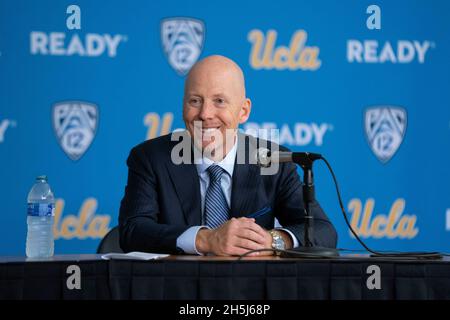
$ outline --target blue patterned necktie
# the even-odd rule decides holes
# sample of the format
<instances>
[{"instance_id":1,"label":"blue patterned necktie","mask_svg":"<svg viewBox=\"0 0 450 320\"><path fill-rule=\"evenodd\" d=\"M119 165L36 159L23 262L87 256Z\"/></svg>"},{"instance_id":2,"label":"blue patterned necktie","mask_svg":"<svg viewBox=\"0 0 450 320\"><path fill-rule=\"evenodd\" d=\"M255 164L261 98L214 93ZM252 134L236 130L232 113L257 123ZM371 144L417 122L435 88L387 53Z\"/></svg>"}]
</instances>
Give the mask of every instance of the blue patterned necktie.
<instances>
[{"instance_id":1,"label":"blue patterned necktie","mask_svg":"<svg viewBox=\"0 0 450 320\"><path fill-rule=\"evenodd\" d=\"M211 165L207 170L210 178L210 182L206 193L205 200L205 221L207 226L211 228L217 228L229 219L229 208L225 196L221 187L221 178L223 173L225 172L224 169L217 165Z\"/></svg>"}]
</instances>

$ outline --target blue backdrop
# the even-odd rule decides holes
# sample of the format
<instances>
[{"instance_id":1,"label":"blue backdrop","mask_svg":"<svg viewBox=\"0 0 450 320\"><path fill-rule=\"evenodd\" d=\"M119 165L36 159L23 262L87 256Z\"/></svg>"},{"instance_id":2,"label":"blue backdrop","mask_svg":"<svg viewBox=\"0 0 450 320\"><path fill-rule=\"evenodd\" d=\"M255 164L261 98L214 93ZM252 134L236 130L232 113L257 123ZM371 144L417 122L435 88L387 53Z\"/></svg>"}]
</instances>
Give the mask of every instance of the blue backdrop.
<instances>
[{"instance_id":1,"label":"blue backdrop","mask_svg":"<svg viewBox=\"0 0 450 320\"><path fill-rule=\"evenodd\" d=\"M0 167L1 176L0 254L24 255L26 232L26 196L37 175L46 174L57 199L55 234L55 253L93 253L105 233L116 224L127 175L126 160L131 147L145 140L182 127L181 106L185 74L196 60L211 54L223 54L238 62L246 74L247 92L253 103L251 119L242 129L279 128L281 143L294 150L320 152L331 162L339 181L345 205L354 226L371 247L381 249L449 251L450 229L450 82L449 1L299 1L74 1L31 1L1 0L0 5ZM339 231L339 247L361 248L350 235L340 212L331 176L321 162L315 168L317 197Z\"/></svg>"}]
</instances>

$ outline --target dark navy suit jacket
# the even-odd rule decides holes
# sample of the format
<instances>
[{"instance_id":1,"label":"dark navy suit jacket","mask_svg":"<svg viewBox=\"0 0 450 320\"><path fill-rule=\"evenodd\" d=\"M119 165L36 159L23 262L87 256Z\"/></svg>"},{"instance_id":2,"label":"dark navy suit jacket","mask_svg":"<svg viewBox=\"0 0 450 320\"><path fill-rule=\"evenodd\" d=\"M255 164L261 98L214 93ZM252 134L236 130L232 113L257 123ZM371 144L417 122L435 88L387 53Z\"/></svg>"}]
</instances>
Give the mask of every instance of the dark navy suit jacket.
<instances>
[{"instance_id":1,"label":"dark navy suit jacket","mask_svg":"<svg viewBox=\"0 0 450 320\"><path fill-rule=\"evenodd\" d=\"M174 164L171 160L171 151L178 142L172 141L170 134L143 142L132 149L127 161L128 169L128 180L124 196L121 202L119 219L120 245L125 252L136 251L175 253L182 253L181 249L176 247L176 239L190 227L201 225L202 217L199 179L195 164ZM267 207L264 214L256 218L256 223L268 230L274 228L274 217L278 219L281 225L292 232L302 245L303 241L304 214L301 182L296 169L296 165L292 163L282 163L276 175L261 175L259 165L248 164L235 164L232 180L231 209L231 217L245 217ZM336 247L337 237L335 229L317 202L311 206L311 212L314 217L314 244L327 247ZM260 140L250 136L239 133L238 148L244 143L247 151L250 145L258 147ZM280 150L288 150L280 146Z\"/></svg>"}]
</instances>

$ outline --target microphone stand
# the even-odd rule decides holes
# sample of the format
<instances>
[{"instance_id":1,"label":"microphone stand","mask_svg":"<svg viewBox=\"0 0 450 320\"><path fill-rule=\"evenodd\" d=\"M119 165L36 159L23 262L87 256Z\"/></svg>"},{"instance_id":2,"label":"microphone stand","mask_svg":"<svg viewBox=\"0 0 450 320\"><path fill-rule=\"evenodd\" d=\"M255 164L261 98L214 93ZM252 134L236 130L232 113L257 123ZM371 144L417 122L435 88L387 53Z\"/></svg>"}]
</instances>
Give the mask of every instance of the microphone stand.
<instances>
[{"instance_id":1,"label":"microphone stand","mask_svg":"<svg viewBox=\"0 0 450 320\"><path fill-rule=\"evenodd\" d=\"M303 246L295 248L289 249L289 251L304 253L305 255L310 254L313 256L335 257L339 256L338 250L334 248L329 248L314 246L313 242L314 236L314 218L311 214L310 207L315 201L315 191L312 167L313 161L319 158L317 154L303 153L292 153L292 161L297 164L302 168L304 173L303 180L303 197L305 214L304 233L304 241Z\"/></svg>"}]
</instances>

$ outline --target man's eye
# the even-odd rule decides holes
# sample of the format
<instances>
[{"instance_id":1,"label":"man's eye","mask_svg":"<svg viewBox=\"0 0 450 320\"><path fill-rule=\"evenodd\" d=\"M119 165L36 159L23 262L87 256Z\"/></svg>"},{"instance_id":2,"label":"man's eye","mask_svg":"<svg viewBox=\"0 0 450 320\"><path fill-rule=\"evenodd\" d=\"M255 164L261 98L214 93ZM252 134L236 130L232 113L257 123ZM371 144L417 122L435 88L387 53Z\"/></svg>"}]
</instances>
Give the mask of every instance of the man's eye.
<instances>
[{"instance_id":1,"label":"man's eye","mask_svg":"<svg viewBox=\"0 0 450 320\"><path fill-rule=\"evenodd\" d=\"M190 99L189 102L190 104L195 105L199 105L200 103L200 99L194 98L192 99Z\"/></svg>"},{"instance_id":2,"label":"man's eye","mask_svg":"<svg viewBox=\"0 0 450 320\"><path fill-rule=\"evenodd\" d=\"M216 101L216 103L220 104L224 104L225 102L225 100L221 98L218 98L214 101Z\"/></svg>"}]
</instances>

